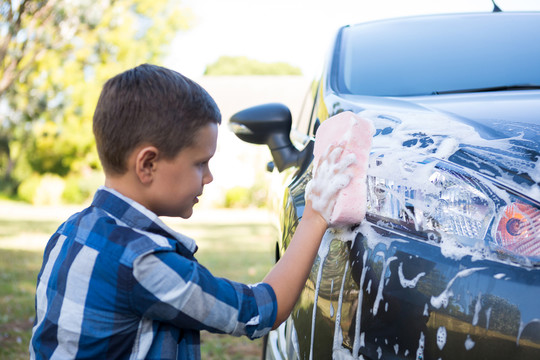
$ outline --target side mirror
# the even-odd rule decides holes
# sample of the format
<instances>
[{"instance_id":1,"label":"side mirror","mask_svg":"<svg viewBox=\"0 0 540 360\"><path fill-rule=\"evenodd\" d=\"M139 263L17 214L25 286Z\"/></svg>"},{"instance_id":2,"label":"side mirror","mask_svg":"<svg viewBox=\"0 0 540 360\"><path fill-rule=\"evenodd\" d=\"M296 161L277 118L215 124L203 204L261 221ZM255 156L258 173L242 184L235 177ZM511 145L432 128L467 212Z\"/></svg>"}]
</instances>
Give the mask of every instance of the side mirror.
<instances>
[{"instance_id":1,"label":"side mirror","mask_svg":"<svg viewBox=\"0 0 540 360\"><path fill-rule=\"evenodd\" d=\"M290 134L292 123L291 113L288 107L282 104L276 103L270 103L257 106L251 107L236 113L230 119L229 126L235 135L242 140L254 144L265 144L270 148L274 163L280 172L292 166L298 165L300 152L295 148L290 139Z\"/></svg>"}]
</instances>

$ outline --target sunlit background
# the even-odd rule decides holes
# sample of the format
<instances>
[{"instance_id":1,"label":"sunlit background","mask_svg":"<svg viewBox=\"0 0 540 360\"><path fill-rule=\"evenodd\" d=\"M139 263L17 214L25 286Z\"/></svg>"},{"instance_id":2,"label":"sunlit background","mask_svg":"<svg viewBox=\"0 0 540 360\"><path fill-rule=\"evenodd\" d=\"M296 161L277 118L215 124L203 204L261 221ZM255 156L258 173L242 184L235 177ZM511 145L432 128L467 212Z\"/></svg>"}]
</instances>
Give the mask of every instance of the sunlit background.
<instances>
[{"instance_id":1,"label":"sunlit background","mask_svg":"<svg viewBox=\"0 0 540 360\"><path fill-rule=\"evenodd\" d=\"M293 117L297 116L311 83L318 76L333 36L341 25L383 18L432 13L492 11L494 5L488 0L134 0L0 0L0 310L0 359L28 359L28 345L33 321L36 277L41 265L43 249L48 239L62 221L89 202L96 188L103 183L103 174L98 160L91 128L94 109L101 87L106 80L122 71L145 62L167 66L199 82L215 99L223 113L223 123L219 130L218 151L211 163L215 180L208 185L191 221L181 223L180 231L197 239L199 246L198 259L217 275L244 282L260 281L273 262L275 228L268 224L265 193L271 174L265 170L271 155L265 147L242 143L227 129L227 121L233 113L247 107L269 102L281 102L290 107ZM218 337L204 334L202 350L204 359L260 359L260 342L250 342L244 338ZM540 10L540 0L497 0L502 11Z\"/></svg>"},{"instance_id":2,"label":"sunlit background","mask_svg":"<svg viewBox=\"0 0 540 360\"><path fill-rule=\"evenodd\" d=\"M217 100L226 121L233 113L246 107L266 102L282 102L289 106L294 118L298 113L310 82L319 75L335 33L343 25L386 18L436 13L471 12L491 12L495 5L489 0L371 0L335 0L331 1L309 0L229 0L187 0L183 2L193 14L193 25L190 29L180 32L171 44L170 53L164 64L202 83ZM219 150L213 165L217 181L208 188L208 194L215 200L207 203L218 203L222 194L232 188L251 188L265 177L264 170L270 154L265 148L242 143L222 126L220 133ZM237 57L241 56L268 63L283 62L299 68L302 76L223 78L204 76L206 67L224 56ZM540 0L497 0L497 5L504 11L529 10L540 10Z\"/></svg>"},{"instance_id":3,"label":"sunlit background","mask_svg":"<svg viewBox=\"0 0 540 360\"><path fill-rule=\"evenodd\" d=\"M218 151L212 163L216 180L207 189L199 207L264 205L265 167L270 158L267 148L242 143L227 129L227 121L233 113L247 107L267 102L281 102L290 107L294 119L297 115L310 85L319 74L334 35L342 25L384 18L434 13L493 11L494 5L491 0L331 0L182 0L67 0L45 1L1 0L0 11L0 120L0 197L25 201L36 204L82 203L88 200L103 179L91 132L91 117L102 83L113 75L144 62L156 63L176 70L200 83L214 97L222 111L223 124L220 128ZM498 0L497 4L503 11L540 10L540 0Z\"/></svg>"},{"instance_id":4,"label":"sunlit background","mask_svg":"<svg viewBox=\"0 0 540 360\"><path fill-rule=\"evenodd\" d=\"M311 0L184 0L182 4L191 9L195 17L193 28L180 32L171 45L171 54L166 63L190 77L198 77L202 75L206 66L224 55L237 56L245 56L267 62L283 61L300 67L304 75L311 77L318 74L331 40L338 28L343 25L385 18L435 13L472 12L490 12L493 8L492 0ZM540 0L496 0L497 5L504 11L529 10L540 10Z\"/></svg>"}]
</instances>

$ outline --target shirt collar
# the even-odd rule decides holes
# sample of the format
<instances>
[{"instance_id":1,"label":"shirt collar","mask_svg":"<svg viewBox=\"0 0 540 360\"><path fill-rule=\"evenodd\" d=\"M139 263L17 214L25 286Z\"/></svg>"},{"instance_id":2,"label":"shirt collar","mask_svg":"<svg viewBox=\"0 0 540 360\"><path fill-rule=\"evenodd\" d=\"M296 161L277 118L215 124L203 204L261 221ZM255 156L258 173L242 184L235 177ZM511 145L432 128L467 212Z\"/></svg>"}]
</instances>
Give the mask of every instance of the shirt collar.
<instances>
[{"instance_id":1,"label":"shirt collar","mask_svg":"<svg viewBox=\"0 0 540 360\"><path fill-rule=\"evenodd\" d=\"M139 203L123 195L117 191L102 185L97 191L92 204L103 209L129 226L157 233L165 232L165 235L175 239L192 253L196 252L197 248L196 242L192 239L175 231L168 226L154 213Z\"/></svg>"}]
</instances>

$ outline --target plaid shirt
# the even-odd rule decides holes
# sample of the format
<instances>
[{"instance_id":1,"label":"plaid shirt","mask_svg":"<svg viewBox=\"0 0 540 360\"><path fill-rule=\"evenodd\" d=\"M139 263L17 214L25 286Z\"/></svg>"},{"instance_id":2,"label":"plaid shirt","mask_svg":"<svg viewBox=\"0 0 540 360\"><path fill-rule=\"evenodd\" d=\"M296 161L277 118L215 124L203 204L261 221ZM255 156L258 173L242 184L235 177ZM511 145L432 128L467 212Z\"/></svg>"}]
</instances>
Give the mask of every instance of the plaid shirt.
<instances>
[{"instance_id":1,"label":"plaid shirt","mask_svg":"<svg viewBox=\"0 0 540 360\"><path fill-rule=\"evenodd\" d=\"M268 284L246 285L215 277L192 257L197 248L194 241L168 228L156 215L137 203L110 189L102 187L97 192L91 206L62 224L47 244L36 290L36 317L30 347L31 359L106 359L200 359L199 330L256 338L267 334L275 320L277 307L275 294Z\"/></svg>"}]
</instances>

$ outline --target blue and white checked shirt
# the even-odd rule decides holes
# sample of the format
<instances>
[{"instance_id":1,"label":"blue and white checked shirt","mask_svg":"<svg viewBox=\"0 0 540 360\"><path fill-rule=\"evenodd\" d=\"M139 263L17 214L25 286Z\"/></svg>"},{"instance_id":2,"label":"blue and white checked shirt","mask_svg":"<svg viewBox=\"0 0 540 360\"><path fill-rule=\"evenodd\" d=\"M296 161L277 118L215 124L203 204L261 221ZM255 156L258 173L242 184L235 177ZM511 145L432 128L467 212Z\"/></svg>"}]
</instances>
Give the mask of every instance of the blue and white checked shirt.
<instances>
[{"instance_id":1,"label":"blue and white checked shirt","mask_svg":"<svg viewBox=\"0 0 540 360\"><path fill-rule=\"evenodd\" d=\"M67 220L50 239L45 250L42 268L38 276L36 295L36 317L30 347L30 359L200 359L199 330L258 338L267 333L275 321L277 306L275 294L268 284L246 285L215 277L192 257L197 248L194 241L168 228L156 215L137 203L108 188L102 187L97 192L91 206Z\"/></svg>"}]
</instances>

